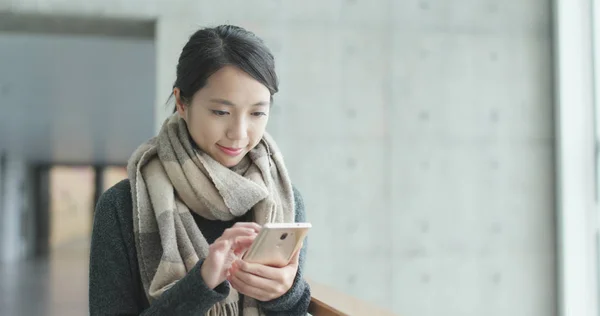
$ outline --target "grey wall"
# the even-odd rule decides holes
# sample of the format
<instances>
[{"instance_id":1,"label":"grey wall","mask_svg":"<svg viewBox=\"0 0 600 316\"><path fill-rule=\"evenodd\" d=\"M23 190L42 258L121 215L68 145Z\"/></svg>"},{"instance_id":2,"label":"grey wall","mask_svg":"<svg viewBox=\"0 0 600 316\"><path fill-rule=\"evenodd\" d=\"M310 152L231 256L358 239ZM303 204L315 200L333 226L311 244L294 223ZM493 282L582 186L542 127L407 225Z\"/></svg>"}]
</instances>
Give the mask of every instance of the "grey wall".
<instances>
[{"instance_id":1,"label":"grey wall","mask_svg":"<svg viewBox=\"0 0 600 316\"><path fill-rule=\"evenodd\" d=\"M227 5L208 1L148 1L142 6L136 1L3 0L0 4L13 12L78 14L156 19L157 123L167 113L158 106L168 96L178 54L189 34L199 26L226 22L244 25L263 37L276 53L282 83L270 127L284 152L295 183L303 192L310 221L315 225L311 233L308 276L406 315L535 315L544 316L556 314L553 181L553 126L551 90L551 4L549 0L505 1L493 0L413 1L242 1Z\"/></svg>"},{"instance_id":2,"label":"grey wall","mask_svg":"<svg viewBox=\"0 0 600 316\"><path fill-rule=\"evenodd\" d=\"M398 6L402 27L394 32L393 110L388 112L393 142L391 176L394 274L392 279L396 286L394 306L396 310L409 312L423 310L425 315L556 315L554 168L554 134L551 46L551 1L428 1L415 6Z\"/></svg>"},{"instance_id":3,"label":"grey wall","mask_svg":"<svg viewBox=\"0 0 600 316\"><path fill-rule=\"evenodd\" d=\"M0 28L0 129L0 144L12 154L22 156L27 162L44 163L48 162L71 163L125 163L138 144L152 135L154 118L154 101L155 55L152 39L55 34L2 32Z\"/></svg>"},{"instance_id":4,"label":"grey wall","mask_svg":"<svg viewBox=\"0 0 600 316\"><path fill-rule=\"evenodd\" d=\"M556 313L556 290L554 230L554 183L550 1L507 2L495 1L395 1L393 5L379 0L371 5L367 2L341 3L342 18L319 16L283 23L272 32L267 25L259 28L279 50L282 78L281 96L277 99L281 107L271 127L285 153L295 180L306 197L310 220L314 223L308 272L313 277L397 311L401 315L552 315Z\"/></svg>"}]
</instances>

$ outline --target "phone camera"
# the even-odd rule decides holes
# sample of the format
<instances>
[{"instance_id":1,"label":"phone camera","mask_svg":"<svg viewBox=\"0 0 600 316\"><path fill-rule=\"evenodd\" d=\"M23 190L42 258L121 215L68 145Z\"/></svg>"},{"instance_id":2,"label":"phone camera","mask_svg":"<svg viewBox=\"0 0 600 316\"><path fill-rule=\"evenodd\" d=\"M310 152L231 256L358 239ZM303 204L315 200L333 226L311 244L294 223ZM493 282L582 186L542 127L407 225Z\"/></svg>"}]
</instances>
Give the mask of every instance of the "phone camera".
<instances>
[{"instance_id":1,"label":"phone camera","mask_svg":"<svg viewBox=\"0 0 600 316\"><path fill-rule=\"evenodd\" d=\"M282 240L286 239L288 235L288 233L283 233L280 238Z\"/></svg>"}]
</instances>

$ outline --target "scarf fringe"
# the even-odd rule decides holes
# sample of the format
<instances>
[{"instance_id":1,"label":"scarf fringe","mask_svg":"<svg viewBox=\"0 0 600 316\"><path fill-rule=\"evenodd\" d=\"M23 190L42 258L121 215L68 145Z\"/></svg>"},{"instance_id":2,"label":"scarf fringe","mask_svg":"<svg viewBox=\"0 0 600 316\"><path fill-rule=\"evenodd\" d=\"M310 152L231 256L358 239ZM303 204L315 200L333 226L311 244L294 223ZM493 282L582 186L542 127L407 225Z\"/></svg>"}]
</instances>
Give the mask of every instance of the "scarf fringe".
<instances>
[{"instance_id":1,"label":"scarf fringe","mask_svg":"<svg viewBox=\"0 0 600 316\"><path fill-rule=\"evenodd\" d=\"M235 316L240 315L239 312L239 306L238 302L221 303L221 302L216 304L207 312L206 316Z\"/></svg>"}]
</instances>

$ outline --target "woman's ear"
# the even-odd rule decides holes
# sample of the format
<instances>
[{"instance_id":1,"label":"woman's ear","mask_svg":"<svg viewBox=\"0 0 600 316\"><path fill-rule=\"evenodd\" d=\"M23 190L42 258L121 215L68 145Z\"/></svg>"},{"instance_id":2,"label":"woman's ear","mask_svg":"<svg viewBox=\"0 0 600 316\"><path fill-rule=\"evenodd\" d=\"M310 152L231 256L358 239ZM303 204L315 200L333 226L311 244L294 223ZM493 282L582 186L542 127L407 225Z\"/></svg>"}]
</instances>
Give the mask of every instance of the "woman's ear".
<instances>
[{"instance_id":1,"label":"woman's ear","mask_svg":"<svg viewBox=\"0 0 600 316\"><path fill-rule=\"evenodd\" d=\"M181 118L187 121L187 110L188 110L186 105L181 98L181 91L179 88L175 87L173 90L173 94L175 98L176 105L176 109Z\"/></svg>"}]
</instances>

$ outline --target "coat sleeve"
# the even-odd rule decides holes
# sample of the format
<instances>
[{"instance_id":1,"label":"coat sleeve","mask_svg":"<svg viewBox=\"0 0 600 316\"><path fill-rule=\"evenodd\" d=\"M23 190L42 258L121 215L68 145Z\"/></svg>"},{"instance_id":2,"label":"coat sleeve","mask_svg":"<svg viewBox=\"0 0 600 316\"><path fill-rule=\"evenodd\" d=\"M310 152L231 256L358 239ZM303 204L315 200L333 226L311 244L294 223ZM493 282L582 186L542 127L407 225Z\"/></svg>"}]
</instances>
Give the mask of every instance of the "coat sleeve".
<instances>
[{"instance_id":1,"label":"coat sleeve","mask_svg":"<svg viewBox=\"0 0 600 316\"><path fill-rule=\"evenodd\" d=\"M89 315L203 315L216 303L226 298L229 293L229 285L226 281L213 290L209 289L204 282L200 270L203 261L199 261L195 267L182 279L149 306L141 287L139 276L134 275L139 270L136 263L132 263L136 249L133 240L132 225L123 225L122 221L125 216L118 216L128 211L124 203L118 203L118 195L109 190L103 194L98 203L95 211L90 252L89 275Z\"/></svg>"}]
</instances>

